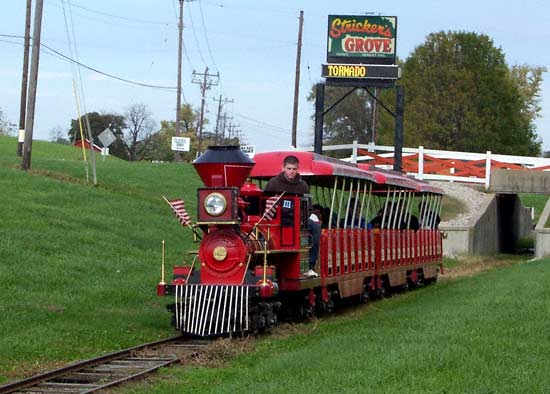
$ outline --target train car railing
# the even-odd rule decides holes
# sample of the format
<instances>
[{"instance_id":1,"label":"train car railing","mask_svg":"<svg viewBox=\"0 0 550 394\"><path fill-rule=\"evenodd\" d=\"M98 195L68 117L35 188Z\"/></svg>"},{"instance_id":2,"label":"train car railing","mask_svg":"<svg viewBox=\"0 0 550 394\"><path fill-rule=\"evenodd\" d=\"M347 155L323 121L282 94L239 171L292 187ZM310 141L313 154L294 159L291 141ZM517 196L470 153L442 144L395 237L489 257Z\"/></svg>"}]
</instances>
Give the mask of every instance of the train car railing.
<instances>
[{"instance_id":1,"label":"train car railing","mask_svg":"<svg viewBox=\"0 0 550 394\"><path fill-rule=\"evenodd\" d=\"M319 263L322 277L336 277L352 273L370 271L395 269L400 267L416 265L436 261L442 259L442 239L441 234L438 230L426 229L415 230L377 229L324 229L321 236Z\"/></svg>"}]
</instances>

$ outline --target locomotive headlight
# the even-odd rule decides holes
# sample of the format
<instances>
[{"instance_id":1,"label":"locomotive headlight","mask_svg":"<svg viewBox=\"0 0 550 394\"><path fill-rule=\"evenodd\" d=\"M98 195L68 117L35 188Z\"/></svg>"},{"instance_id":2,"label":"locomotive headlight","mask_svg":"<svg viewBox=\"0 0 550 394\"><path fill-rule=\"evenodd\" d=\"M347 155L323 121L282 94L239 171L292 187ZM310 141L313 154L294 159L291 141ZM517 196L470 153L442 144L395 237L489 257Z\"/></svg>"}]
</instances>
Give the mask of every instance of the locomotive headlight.
<instances>
[{"instance_id":1,"label":"locomotive headlight","mask_svg":"<svg viewBox=\"0 0 550 394\"><path fill-rule=\"evenodd\" d=\"M204 201L204 208L207 213L212 216L219 216L223 214L226 210L227 204L225 197L221 194L216 192L217 193L212 193L207 196Z\"/></svg>"}]
</instances>

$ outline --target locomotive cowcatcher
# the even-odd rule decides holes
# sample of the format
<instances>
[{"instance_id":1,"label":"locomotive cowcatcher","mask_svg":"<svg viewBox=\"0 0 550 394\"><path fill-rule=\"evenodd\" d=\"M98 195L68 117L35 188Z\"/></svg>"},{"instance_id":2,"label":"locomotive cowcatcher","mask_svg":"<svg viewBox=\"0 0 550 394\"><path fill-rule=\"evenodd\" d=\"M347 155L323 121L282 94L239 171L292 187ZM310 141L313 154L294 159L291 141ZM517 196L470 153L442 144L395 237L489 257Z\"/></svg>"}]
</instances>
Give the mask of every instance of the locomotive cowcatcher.
<instances>
[{"instance_id":1,"label":"locomotive cowcatcher","mask_svg":"<svg viewBox=\"0 0 550 394\"><path fill-rule=\"evenodd\" d=\"M441 263L442 253L441 233L437 230L442 193L440 189L392 171L385 171L362 164L353 164L309 152L273 152L256 154L253 160L239 150L238 146L212 146L192 164L205 186L197 190L197 221L192 228L202 234L198 251L192 253L192 261L174 267L171 284L159 283L157 293L161 296L172 296L173 302L168 305L174 327L185 335L213 336L252 332L274 326L280 318L306 316L318 311L330 311L338 301L353 298L364 301L396 288L405 289L436 281ZM261 189L270 178L279 174L283 160L288 154L299 158L301 176L310 186L310 195L268 194ZM312 212L313 202L318 209L316 218L323 223L316 269L319 277L305 276L312 239L307 229L307 221Z\"/></svg>"}]
</instances>

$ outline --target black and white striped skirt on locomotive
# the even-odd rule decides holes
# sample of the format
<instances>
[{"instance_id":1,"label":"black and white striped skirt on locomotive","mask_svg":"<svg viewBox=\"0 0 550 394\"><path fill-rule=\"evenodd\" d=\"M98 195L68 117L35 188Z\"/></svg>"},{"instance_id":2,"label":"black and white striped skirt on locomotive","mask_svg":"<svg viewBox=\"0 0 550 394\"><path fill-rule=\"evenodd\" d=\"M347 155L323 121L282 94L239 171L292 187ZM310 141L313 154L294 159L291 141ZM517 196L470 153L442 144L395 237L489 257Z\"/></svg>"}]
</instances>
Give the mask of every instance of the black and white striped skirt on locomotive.
<instances>
[{"instance_id":1,"label":"black and white striped skirt on locomotive","mask_svg":"<svg viewBox=\"0 0 550 394\"><path fill-rule=\"evenodd\" d=\"M232 285L190 285L177 285L175 290L175 322L176 328L183 333L199 336L214 336L245 332L249 331L249 287Z\"/></svg>"}]
</instances>

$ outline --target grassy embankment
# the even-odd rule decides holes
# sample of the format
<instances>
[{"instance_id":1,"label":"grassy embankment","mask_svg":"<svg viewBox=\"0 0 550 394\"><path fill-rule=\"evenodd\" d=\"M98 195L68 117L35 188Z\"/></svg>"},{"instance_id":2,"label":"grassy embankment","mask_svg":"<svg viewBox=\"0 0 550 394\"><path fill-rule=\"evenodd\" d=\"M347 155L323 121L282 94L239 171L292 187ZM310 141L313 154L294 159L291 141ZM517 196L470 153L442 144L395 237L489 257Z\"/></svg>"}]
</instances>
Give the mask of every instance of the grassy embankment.
<instances>
[{"instance_id":1,"label":"grassy embankment","mask_svg":"<svg viewBox=\"0 0 550 394\"><path fill-rule=\"evenodd\" d=\"M550 307L550 266L548 260L512 265L491 270L474 276L448 281L354 309L336 318L292 327L292 335L274 335L255 342L255 351L243 354L217 368L205 368L199 365L166 370L155 381L116 391L126 393L250 393L458 393L546 393L550 391L550 378L547 373L550 366L550 324L548 318Z\"/></svg>"},{"instance_id":2,"label":"grassy embankment","mask_svg":"<svg viewBox=\"0 0 550 394\"><path fill-rule=\"evenodd\" d=\"M183 196L189 203L189 212L194 213L195 189L199 182L189 165L127 163L110 158L104 162L98 160L99 188L86 187L78 150L70 147L34 142L33 171L25 174L16 168L20 160L14 156L16 140L0 137L0 195L4 203L0 211L0 280L3 290L0 294L0 383L33 370L40 370L172 334L168 315L154 293L159 271L160 239L167 239L169 262L181 261L181 251L192 248L188 231L180 228L160 198L161 193L170 197ZM312 324L294 326L292 337L271 336L254 343L257 351L240 356L226 367L214 369L195 368L184 372L172 368L163 373L172 379L141 391L182 392L182 385L191 392L259 391L264 392L365 392L428 391L467 392L502 392L505 386L515 391L532 392L546 382L547 361L539 355L548 351L544 316L548 311L548 271L545 264L535 263L491 272L474 278L444 283L361 308L346 315Z\"/></svg>"},{"instance_id":3,"label":"grassy embankment","mask_svg":"<svg viewBox=\"0 0 550 394\"><path fill-rule=\"evenodd\" d=\"M181 228L162 199L161 193L170 198L184 197L192 214L195 210L195 191L199 181L190 165L128 163L112 158L97 161L99 187L87 186L79 149L42 142L33 142L32 171L26 173L16 168L21 160L15 156L16 139L0 137L0 249L0 383L10 376L19 376L25 371L41 369L175 334L169 325L169 315L164 309L165 301L155 297L155 286L160 277L161 240L166 238L168 266L181 261L183 252L193 248L189 230Z\"/></svg>"}]
</instances>

